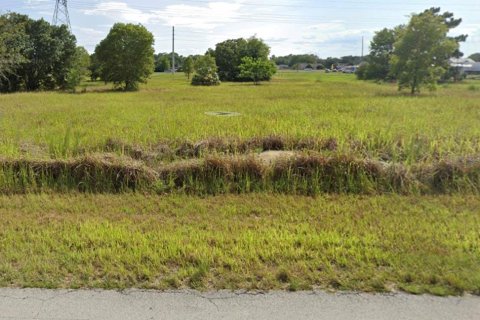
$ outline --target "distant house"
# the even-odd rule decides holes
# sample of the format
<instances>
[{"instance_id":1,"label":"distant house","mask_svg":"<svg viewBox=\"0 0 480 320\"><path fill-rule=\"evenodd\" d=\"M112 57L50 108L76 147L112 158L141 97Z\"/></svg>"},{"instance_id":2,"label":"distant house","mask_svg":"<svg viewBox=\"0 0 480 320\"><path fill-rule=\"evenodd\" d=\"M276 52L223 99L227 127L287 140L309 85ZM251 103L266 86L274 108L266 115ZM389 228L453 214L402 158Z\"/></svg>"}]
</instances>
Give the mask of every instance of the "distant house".
<instances>
[{"instance_id":1,"label":"distant house","mask_svg":"<svg viewBox=\"0 0 480 320\"><path fill-rule=\"evenodd\" d=\"M289 65L283 64L279 64L281 65L277 65L278 70L286 70L290 69Z\"/></svg>"},{"instance_id":2,"label":"distant house","mask_svg":"<svg viewBox=\"0 0 480 320\"><path fill-rule=\"evenodd\" d=\"M467 74L480 74L480 63L468 58L454 58L450 59L450 66L452 67L459 68L461 73Z\"/></svg>"}]
</instances>

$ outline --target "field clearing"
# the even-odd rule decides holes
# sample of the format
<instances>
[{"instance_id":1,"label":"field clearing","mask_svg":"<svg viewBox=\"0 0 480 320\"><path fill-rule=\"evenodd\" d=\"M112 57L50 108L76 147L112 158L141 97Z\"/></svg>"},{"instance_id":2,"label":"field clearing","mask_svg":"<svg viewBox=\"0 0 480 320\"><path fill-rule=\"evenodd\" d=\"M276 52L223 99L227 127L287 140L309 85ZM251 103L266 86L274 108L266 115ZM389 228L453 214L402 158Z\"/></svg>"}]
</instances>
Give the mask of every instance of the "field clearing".
<instances>
[{"instance_id":1,"label":"field clearing","mask_svg":"<svg viewBox=\"0 0 480 320\"><path fill-rule=\"evenodd\" d=\"M478 154L480 149L480 94L478 81L470 80L463 83L441 86L437 92L414 97L398 94L395 86L356 81L352 75L284 72L277 75L272 82L257 86L251 84L225 83L218 87L191 87L183 75L156 74L139 92L127 93L113 92L101 83L85 83L87 94L73 94L49 92L0 95L0 154L8 157L47 158L67 158L89 153L110 151L108 141L118 142L113 148L116 153L123 153L122 143L149 150L162 143L174 149L187 141L195 142L216 137L221 138L247 139L274 135L289 138L335 139L339 152L352 153L352 145L361 145L362 155L373 157L387 156L395 161L411 163L437 158ZM210 111L230 111L242 113L237 117L218 117L205 115Z\"/></svg>"},{"instance_id":2,"label":"field clearing","mask_svg":"<svg viewBox=\"0 0 480 320\"><path fill-rule=\"evenodd\" d=\"M174 288L219 289L273 289L306 290L313 288L344 290L379 291L403 290L414 293L430 293L440 295L470 293L480 294L480 198L471 196L415 197L385 196L372 197L342 196L307 197L260 194L200 198L181 195L160 197L135 194L113 195L37 195L0 197L0 286L71 288L85 287L116 288L130 287L164 289Z\"/></svg>"}]
</instances>

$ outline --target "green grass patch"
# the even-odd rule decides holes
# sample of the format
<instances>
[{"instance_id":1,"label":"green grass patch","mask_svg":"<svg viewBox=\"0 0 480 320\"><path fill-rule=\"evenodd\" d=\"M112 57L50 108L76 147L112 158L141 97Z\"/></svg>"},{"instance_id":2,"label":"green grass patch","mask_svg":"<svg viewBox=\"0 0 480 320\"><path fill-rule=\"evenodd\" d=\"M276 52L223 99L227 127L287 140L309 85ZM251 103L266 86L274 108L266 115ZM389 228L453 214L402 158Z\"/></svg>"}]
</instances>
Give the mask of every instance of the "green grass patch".
<instances>
[{"instance_id":1,"label":"green grass patch","mask_svg":"<svg viewBox=\"0 0 480 320\"><path fill-rule=\"evenodd\" d=\"M268 289L302 290L316 288L380 292L394 290L442 295L461 294L465 292L480 293L480 198L471 196L411 197L391 196L327 196L314 198L263 194L222 196L201 198L182 195L156 196L134 194L114 195L36 195L0 197L0 286L68 288L145 288L166 289L175 288L218 289Z\"/></svg>"}]
</instances>

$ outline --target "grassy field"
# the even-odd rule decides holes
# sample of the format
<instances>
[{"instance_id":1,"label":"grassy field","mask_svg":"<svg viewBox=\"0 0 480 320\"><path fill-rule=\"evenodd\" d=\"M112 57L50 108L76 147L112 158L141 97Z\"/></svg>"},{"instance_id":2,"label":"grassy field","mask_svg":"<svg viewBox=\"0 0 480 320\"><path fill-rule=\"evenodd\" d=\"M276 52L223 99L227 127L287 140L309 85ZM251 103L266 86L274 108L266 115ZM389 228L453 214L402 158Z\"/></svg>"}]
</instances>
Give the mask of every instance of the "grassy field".
<instances>
[{"instance_id":1,"label":"grassy field","mask_svg":"<svg viewBox=\"0 0 480 320\"><path fill-rule=\"evenodd\" d=\"M274 135L293 138L335 139L339 150L351 153L353 144L369 156L386 156L399 161L415 162L427 158L478 153L480 148L480 110L479 105L480 83L473 81L442 87L435 93L412 97L398 94L395 84L385 85L356 81L352 74L294 73L279 73L272 82L257 86L249 84L225 83L218 87L191 87L182 74L174 76L167 74L156 75L139 92L129 93L110 92L104 85L87 83L87 93L75 95L55 92L0 95L0 154L15 157L21 155L38 158L65 158L92 152L105 152L109 140L149 149L161 144L177 147L186 141L195 142L213 137L246 139ZM230 111L242 113L240 117L218 117L205 115L210 111Z\"/></svg>"},{"instance_id":2,"label":"grassy field","mask_svg":"<svg viewBox=\"0 0 480 320\"><path fill-rule=\"evenodd\" d=\"M191 87L182 75L156 75L136 93L115 92L101 83L85 83L83 93L40 92L0 95L0 286L127 288L268 289L298 290L316 288L371 291L403 290L411 293L456 294L480 292L480 82L473 80L440 86L437 92L411 96L398 93L395 85L356 81L352 75L286 72L278 74L273 81L260 86L227 82L218 87ZM265 151L287 151L289 156L271 163L258 155ZM206 115L211 111L239 112L240 116L228 117Z\"/></svg>"},{"instance_id":3,"label":"grassy field","mask_svg":"<svg viewBox=\"0 0 480 320\"><path fill-rule=\"evenodd\" d=\"M83 287L120 288L133 287L163 289L174 288L219 289L273 289L306 290L317 288L342 290L381 291L402 290L413 293L460 294L466 291L480 294L480 199L476 197L444 196L440 197L404 197L392 196L370 197L347 196L307 197L271 195L266 194L201 198L178 195L162 197L128 194L124 195L17 196L0 198L0 286L19 286L76 288Z\"/></svg>"}]
</instances>

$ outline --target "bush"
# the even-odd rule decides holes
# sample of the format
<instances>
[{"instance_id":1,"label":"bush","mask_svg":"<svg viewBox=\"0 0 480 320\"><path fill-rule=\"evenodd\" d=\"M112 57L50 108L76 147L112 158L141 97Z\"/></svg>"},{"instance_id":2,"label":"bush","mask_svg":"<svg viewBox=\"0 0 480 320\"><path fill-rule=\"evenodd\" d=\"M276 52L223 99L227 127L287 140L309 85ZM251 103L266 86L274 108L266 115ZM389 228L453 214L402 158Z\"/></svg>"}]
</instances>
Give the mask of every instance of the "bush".
<instances>
[{"instance_id":1,"label":"bush","mask_svg":"<svg viewBox=\"0 0 480 320\"><path fill-rule=\"evenodd\" d=\"M204 76L197 74L193 76L191 84L194 85L211 86L220 85L220 81L217 73L212 73L205 76Z\"/></svg>"},{"instance_id":2,"label":"bush","mask_svg":"<svg viewBox=\"0 0 480 320\"><path fill-rule=\"evenodd\" d=\"M210 86L219 85L220 83L219 77L217 73L217 67L215 61L213 57L207 54L207 55L199 57L195 62L195 70L196 74L192 77L192 85L197 85Z\"/></svg>"},{"instance_id":3,"label":"bush","mask_svg":"<svg viewBox=\"0 0 480 320\"><path fill-rule=\"evenodd\" d=\"M245 57L242 59L242 63L239 67L240 71L240 77L252 80L256 85L260 83L260 81L265 80L271 80L272 75L276 73L276 68L275 64L271 61L264 59L256 59L249 57Z\"/></svg>"}]
</instances>

